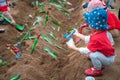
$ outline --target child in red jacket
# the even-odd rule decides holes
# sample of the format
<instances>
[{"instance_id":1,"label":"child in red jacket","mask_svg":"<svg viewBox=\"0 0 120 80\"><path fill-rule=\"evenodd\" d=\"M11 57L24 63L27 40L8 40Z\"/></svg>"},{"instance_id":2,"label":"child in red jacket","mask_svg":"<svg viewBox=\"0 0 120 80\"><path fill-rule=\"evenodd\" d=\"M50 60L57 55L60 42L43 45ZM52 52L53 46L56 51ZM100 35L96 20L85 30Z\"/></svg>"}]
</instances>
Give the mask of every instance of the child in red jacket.
<instances>
[{"instance_id":1,"label":"child in red jacket","mask_svg":"<svg viewBox=\"0 0 120 80\"><path fill-rule=\"evenodd\" d=\"M108 9L107 9L107 13L108 13L108 21L107 22L108 25L109 25L109 27L108 30L113 30L113 32L112 32L113 34L116 33L117 30L119 30L120 31L120 20L115 16L115 14ZM92 9L95 9L95 8L105 8L106 6L105 2L103 0L91 0L91 1L89 1L89 3L86 9L86 12L90 12ZM80 31L79 32L82 32L82 28L90 26L87 24L86 23L80 26ZM117 34L113 35L113 37L116 36ZM116 29L118 29L116 30ZM116 31L114 32L114 31Z\"/></svg>"},{"instance_id":2,"label":"child in red jacket","mask_svg":"<svg viewBox=\"0 0 120 80\"><path fill-rule=\"evenodd\" d=\"M6 0L0 0L0 13L4 14L7 18L11 20L11 24L15 25L16 23L12 16L11 15L8 9L8 1ZM0 21L0 24L5 25L9 23L4 19ZM2 30L4 29L0 29L0 31Z\"/></svg>"},{"instance_id":3,"label":"child in red jacket","mask_svg":"<svg viewBox=\"0 0 120 80\"><path fill-rule=\"evenodd\" d=\"M85 70L85 74L89 76L98 76L103 74L103 71L102 66L107 66L111 65L114 61L115 57L115 50L111 43L113 39L110 39L108 35L108 31L107 31L109 27L107 23L108 17L108 15L106 11L102 8L96 8L94 9L88 13L84 13L84 16L86 23L90 25L90 29L92 29L92 33L88 36L86 36L82 34L81 34L76 30L74 34L72 35L74 35L85 41L86 44L87 42L87 46L85 47L83 47L77 48L74 43L73 39L71 39L66 43L68 46L70 48L74 50L78 51L82 54L89 54L90 56L91 61L93 65L93 67L89 69L87 69Z\"/></svg>"},{"instance_id":4,"label":"child in red jacket","mask_svg":"<svg viewBox=\"0 0 120 80\"><path fill-rule=\"evenodd\" d=\"M11 20L11 24L16 24L15 20L13 18L10 13L8 9L8 1L6 0L0 0L0 13L4 14L5 16Z\"/></svg>"}]
</instances>

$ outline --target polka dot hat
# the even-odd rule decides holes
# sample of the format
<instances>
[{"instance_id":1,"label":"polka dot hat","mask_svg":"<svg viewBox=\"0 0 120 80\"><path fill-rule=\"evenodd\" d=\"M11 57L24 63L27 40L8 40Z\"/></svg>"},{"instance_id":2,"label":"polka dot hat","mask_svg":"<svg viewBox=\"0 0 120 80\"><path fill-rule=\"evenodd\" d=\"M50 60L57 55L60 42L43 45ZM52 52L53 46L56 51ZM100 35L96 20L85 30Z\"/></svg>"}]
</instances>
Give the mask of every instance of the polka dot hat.
<instances>
[{"instance_id":1,"label":"polka dot hat","mask_svg":"<svg viewBox=\"0 0 120 80\"><path fill-rule=\"evenodd\" d=\"M88 23L90 26L91 27L98 30L107 30L109 27L107 23L108 18L108 14L107 13L104 9L105 8L96 8L94 9L88 13L84 13L83 15L85 19L86 23Z\"/></svg>"}]
</instances>

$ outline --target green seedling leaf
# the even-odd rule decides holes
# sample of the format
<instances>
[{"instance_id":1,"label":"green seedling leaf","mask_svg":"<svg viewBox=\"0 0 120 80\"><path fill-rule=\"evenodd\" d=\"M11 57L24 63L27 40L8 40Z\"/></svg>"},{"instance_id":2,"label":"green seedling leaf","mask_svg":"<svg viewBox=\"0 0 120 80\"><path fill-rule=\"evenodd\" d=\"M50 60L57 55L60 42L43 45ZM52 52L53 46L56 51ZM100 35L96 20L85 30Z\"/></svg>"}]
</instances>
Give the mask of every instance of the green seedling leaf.
<instances>
[{"instance_id":1,"label":"green seedling leaf","mask_svg":"<svg viewBox=\"0 0 120 80\"><path fill-rule=\"evenodd\" d=\"M31 32L34 28L35 30L35 27L30 27L24 36L21 40L20 42L23 42L24 40L31 39L31 37L30 39L31 35L30 30Z\"/></svg>"},{"instance_id":2,"label":"green seedling leaf","mask_svg":"<svg viewBox=\"0 0 120 80\"><path fill-rule=\"evenodd\" d=\"M60 27L59 26L57 31L60 31Z\"/></svg>"},{"instance_id":3,"label":"green seedling leaf","mask_svg":"<svg viewBox=\"0 0 120 80\"><path fill-rule=\"evenodd\" d=\"M60 46L56 44L54 44L54 46L65 51L65 49Z\"/></svg>"},{"instance_id":4,"label":"green seedling leaf","mask_svg":"<svg viewBox=\"0 0 120 80\"><path fill-rule=\"evenodd\" d=\"M19 80L20 78L20 74L17 74L13 76L8 80Z\"/></svg>"},{"instance_id":5,"label":"green seedling leaf","mask_svg":"<svg viewBox=\"0 0 120 80\"><path fill-rule=\"evenodd\" d=\"M57 58L58 56L58 54L47 47L45 45L43 49L45 51L54 58Z\"/></svg>"},{"instance_id":6,"label":"green seedling leaf","mask_svg":"<svg viewBox=\"0 0 120 80\"><path fill-rule=\"evenodd\" d=\"M36 24L41 25L42 17L40 16L39 15L33 24L34 27Z\"/></svg>"},{"instance_id":7,"label":"green seedling leaf","mask_svg":"<svg viewBox=\"0 0 120 80\"><path fill-rule=\"evenodd\" d=\"M37 1L35 2L37 7L39 4L39 2L40 1L36 0Z\"/></svg>"},{"instance_id":8,"label":"green seedling leaf","mask_svg":"<svg viewBox=\"0 0 120 80\"><path fill-rule=\"evenodd\" d=\"M53 32L50 32L49 34L52 38L56 40L56 37L55 37Z\"/></svg>"},{"instance_id":9,"label":"green seedling leaf","mask_svg":"<svg viewBox=\"0 0 120 80\"><path fill-rule=\"evenodd\" d=\"M57 29L53 26L50 27L54 30Z\"/></svg>"},{"instance_id":10,"label":"green seedling leaf","mask_svg":"<svg viewBox=\"0 0 120 80\"><path fill-rule=\"evenodd\" d=\"M51 5L57 8L57 9L65 14L70 14L70 12L61 6L61 5L53 3L50 3Z\"/></svg>"},{"instance_id":11,"label":"green seedling leaf","mask_svg":"<svg viewBox=\"0 0 120 80\"><path fill-rule=\"evenodd\" d=\"M47 22L49 18L49 15L47 15L45 16L44 27L46 27L47 26Z\"/></svg>"},{"instance_id":12,"label":"green seedling leaf","mask_svg":"<svg viewBox=\"0 0 120 80\"><path fill-rule=\"evenodd\" d=\"M46 28L47 24L47 21L44 21L43 26L44 24L44 28Z\"/></svg>"},{"instance_id":13,"label":"green seedling leaf","mask_svg":"<svg viewBox=\"0 0 120 80\"><path fill-rule=\"evenodd\" d=\"M50 18L50 21L56 25L60 27L61 25L62 24L54 19Z\"/></svg>"},{"instance_id":14,"label":"green seedling leaf","mask_svg":"<svg viewBox=\"0 0 120 80\"><path fill-rule=\"evenodd\" d=\"M58 43L59 41L57 40L59 39L55 37L53 32L51 32L49 33L50 37L51 37L57 41Z\"/></svg>"},{"instance_id":15,"label":"green seedling leaf","mask_svg":"<svg viewBox=\"0 0 120 80\"><path fill-rule=\"evenodd\" d=\"M39 5L41 6L43 12L44 10L45 12L45 3L43 2L42 1Z\"/></svg>"},{"instance_id":16,"label":"green seedling leaf","mask_svg":"<svg viewBox=\"0 0 120 80\"><path fill-rule=\"evenodd\" d=\"M41 34L40 38L46 41L51 44L53 44L53 42L50 38L45 35L46 34L41 33Z\"/></svg>"},{"instance_id":17,"label":"green seedling leaf","mask_svg":"<svg viewBox=\"0 0 120 80\"><path fill-rule=\"evenodd\" d=\"M32 54L38 42L38 39L35 39L33 45L32 46L32 50L31 48L30 54Z\"/></svg>"},{"instance_id":18,"label":"green seedling leaf","mask_svg":"<svg viewBox=\"0 0 120 80\"><path fill-rule=\"evenodd\" d=\"M69 31L71 31L75 28L70 27L66 29Z\"/></svg>"},{"instance_id":19,"label":"green seedling leaf","mask_svg":"<svg viewBox=\"0 0 120 80\"><path fill-rule=\"evenodd\" d=\"M35 7L35 3L33 1L31 4L32 7Z\"/></svg>"},{"instance_id":20,"label":"green seedling leaf","mask_svg":"<svg viewBox=\"0 0 120 80\"><path fill-rule=\"evenodd\" d=\"M36 1L31 3L31 6L34 7L36 6L37 8L39 5L39 1L37 0Z\"/></svg>"},{"instance_id":21,"label":"green seedling leaf","mask_svg":"<svg viewBox=\"0 0 120 80\"><path fill-rule=\"evenodd\" d=\"M29 30L21 40L20 42L24 42L22 41L29 39L30 35L30 34Z\"/></svg>"},{"instance_id":22,"label":"green seedling leaf","mask_svg":"<svg viewBox=\"0 0 120 80\"><path fill-rule=\"evenodd\" d=\"M35 39L31 49L30 54L32 54L38 42L40 35L39 33L36 39Z\"/></svg>"},{"instance_id":23,"label":"green seedling leaf","mask_svg":"<svg viewBox=\"0 0 120 80\"><path fill-rule=\"evenodd\" d=\"M46 19L47 22L49 18L49 15L46 15L45 19Z\"/></svg>"},{"instance_id":24,"label":"green seedling leaf","mask_svg":"<svg viewBox=\"0 0 120 80\"><path fill-rule=\"evenodd\" d=\"M9 64L9 63L5 61L1 63L0 66L5 66Z\"/></svg>"},{"instance_id":25,"label":"green seedling leaf","mask_svg":"<svg viewBox=\"0 0 120 80\"><path fill-rule=\"evenodd\" d=\"M58 0L58 3L66 7L67 5L67 1L65 0Z\"/></svg>"},{"instance_id":26,"label":"green seedling leaf","mask_svg":"<svg viewBox=\"0 0 120 80\"><path fill-rule=\"evenodd\" d=\"M30 36L29 39L35 39L35 36Z\"/></svg>"},{"instance_id":27,"label":"green seedling leaf","mask_svg":"<svg viewBox=\"0 0 120 80\"><path fill-rule=\"evenodd\" d=\"M35 27L31 27L27 30L30 31L31 31L35 29Z\"/></svg>"}]
</instances>

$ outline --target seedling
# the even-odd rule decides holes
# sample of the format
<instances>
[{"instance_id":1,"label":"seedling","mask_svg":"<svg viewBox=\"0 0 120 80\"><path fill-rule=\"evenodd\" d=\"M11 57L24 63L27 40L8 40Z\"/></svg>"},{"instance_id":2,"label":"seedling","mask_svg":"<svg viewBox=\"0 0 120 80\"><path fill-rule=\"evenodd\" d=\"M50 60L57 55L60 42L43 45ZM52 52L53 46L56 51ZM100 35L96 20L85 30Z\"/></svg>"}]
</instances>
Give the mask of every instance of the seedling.
<instances>
[{"instance_id":1,"label":"seedling","mask_svg":"<svg viewBox=\"0 0 120 80\"><path fill-rule=\"evenodd\" d=\"M31 49L30 54L32 54L38 42L40 35L41 34L38 34L36 39L35 39Z\"/></svg>"},{"instance_id":2,"label":"seedling","mask_svg":"<svg viewBox=\"0 0 120 80\"><path fill-rule=\"evenodd\" d=\"M43 49L45 51L54 58L57 58L58 56L58 54L47 47L45 45Z\"/></svg>"}]
</instances>

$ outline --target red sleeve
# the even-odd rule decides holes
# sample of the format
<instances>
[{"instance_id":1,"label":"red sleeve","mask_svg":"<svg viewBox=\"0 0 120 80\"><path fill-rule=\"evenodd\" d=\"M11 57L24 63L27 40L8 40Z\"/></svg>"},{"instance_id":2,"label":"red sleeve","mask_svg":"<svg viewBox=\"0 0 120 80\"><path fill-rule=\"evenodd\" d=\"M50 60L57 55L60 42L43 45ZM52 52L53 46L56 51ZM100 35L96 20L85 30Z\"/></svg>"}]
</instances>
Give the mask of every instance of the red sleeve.
<instances>
[{"instance_id":1,"label":"red sleeve","mask_svg":"<svg viewBox=\"0 0 120 80\"><path fill-rule=\"evenodd\" d=\"M115 29L115 22L113 17L112 16L112 12L111 12L108 10L107 9L108 15L108 21L107 22L110 28L108 29L112 30L110 29Z\"/></svg>"},{"instance_id":2,"label":"red sleeve","mask_svg":"<svg viewBox=\"0 0 120 80\"><path fill-rule=\"evenodd\" d=\"M113 18L115 22L115 29L116 29L120 30L120 21L113 12L112 14L111 12L111 15Z\"/></svg>"}]
</instances>

